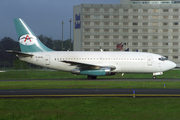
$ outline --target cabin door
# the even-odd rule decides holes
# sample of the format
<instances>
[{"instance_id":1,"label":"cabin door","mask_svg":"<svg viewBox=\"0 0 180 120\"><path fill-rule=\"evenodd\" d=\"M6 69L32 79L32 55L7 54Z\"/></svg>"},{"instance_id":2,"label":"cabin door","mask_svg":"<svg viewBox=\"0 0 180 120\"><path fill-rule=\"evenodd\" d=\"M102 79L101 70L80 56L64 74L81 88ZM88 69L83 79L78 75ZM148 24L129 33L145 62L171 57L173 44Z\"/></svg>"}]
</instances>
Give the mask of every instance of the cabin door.
<instances>
[{"instance_id":1,"label":"cabin door","mask_svg":"<svg viewBox=\"0 0 180 120\"><path fill-rule=\"evenodd\" d=\"M147 58L147 62L148 66L152 66L152 58L153 60L152 56L148 56Z\"/></svg>"},{"instance_id":2,"label":"cabin door","mask_svg":"<svg viewBox=\"0 0 180 120\"><path fill-rule=\"evenodd\" d=\"M48 55L46 55L45 62L46 65L50 65L50 56Z\"/></svg>"}]
</instances>

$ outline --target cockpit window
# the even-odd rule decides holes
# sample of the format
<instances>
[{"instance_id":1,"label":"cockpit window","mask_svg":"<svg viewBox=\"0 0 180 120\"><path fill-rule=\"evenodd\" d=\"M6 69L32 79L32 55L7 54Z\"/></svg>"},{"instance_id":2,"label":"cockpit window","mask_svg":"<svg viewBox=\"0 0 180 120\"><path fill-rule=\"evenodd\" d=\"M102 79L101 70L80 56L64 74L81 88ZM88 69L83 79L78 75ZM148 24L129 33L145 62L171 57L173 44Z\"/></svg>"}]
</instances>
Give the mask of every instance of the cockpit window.
<instances>
[{"instance_id":1,"label":"cockpit window","mask_svg":"<svg viewBox=\"0 0 180 120\"><path fill-rule=\"evenodd\" d=\"M168 59L166 57L162 57L158 59L162 61L164 61Z\"/></svg>"}]
</instances>

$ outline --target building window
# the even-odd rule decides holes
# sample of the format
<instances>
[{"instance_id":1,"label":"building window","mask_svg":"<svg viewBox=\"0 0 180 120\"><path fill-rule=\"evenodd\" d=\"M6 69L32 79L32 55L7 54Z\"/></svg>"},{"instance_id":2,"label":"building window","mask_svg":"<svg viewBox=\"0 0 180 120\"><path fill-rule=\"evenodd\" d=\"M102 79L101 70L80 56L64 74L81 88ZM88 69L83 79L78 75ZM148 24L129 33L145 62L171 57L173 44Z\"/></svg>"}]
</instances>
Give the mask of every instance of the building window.
<instances>
[{"instance_id":1,"label":"building window","mask_svg":"<svg viewBox=\"0 0 180 120\"><path fill-rule=\"evenodd\" d=\"M114 15L114 19L119 19L119 16L118 15Z\"/></svg>"},{"instance_id":2,"label":"building window","mask_svg":"<svg viewBox=\"0 0 180 120\"><path fill-rule=\"evenodd\" d=\"M152 29L153 34L154 33L157 33L159 31L156 29Z\"/></svg>"},{"instance_id":3,"label":"building window","mask_svg":"<svg viewBox=\"0 0 180 120\"><path fill-rule=\"evenodd\" d=\"M109 9L104 9L104 12L109 12Z\"/></svg>"},{"instance_id":4,"label":"building window","mask_svg":"<svg viewBox=\"0 0 180 120\"><path fill-rule=\"evenodd\" d=\"M178 22L174 22L173 25L178 25Z\"/></svg>"},{"instance_id":5,"label":"building window","mask_svg":"<svg viewBox=\"0 0 180 120\"><path fill-rule=\"evenodd\" d=\"M171 51L175 52L178 52L178 49L174 49Z\"/></svg>"},{"instance_id":6,"label":"building window","mask_svg":"<svg viewBox=\"0 0 180 120\"><path fill-rule=\"evenodd\" d=\"M91 35L85 35L84 38L86 38L86 39L91 37L89 36Z\"/></svg>"},{"instance_id":7,"label":"building window","mask_svg":"<svg viewBox=\"0 0 180 120\"><path fill-rule=\"evenodd\" d=\"M100 22L94 22L94 25L100 25Z\"/></svg>"},{"instance_id":8,"label":"building window","mask_svg":"<svg viewBox=\"0 0 180 120\"><path fill-rule=\"evenodd\" d=\"M168 49L163 49L162 52L167 53L168 51Z\"/></svg>"},{"instance_id":9,"label":"building window","mask_svg":"<svg viewBox=\"0 0 180 120\"><path fill-rule=\"evenodd\" d=\"M109 32L109 29L104 29L104 32Z\"/></svg>"},{"instance_id":10,"label":"building window","mask_svg":"<svg viewBox=\"0 0 180 120\"><path fill-rule=\"evenodd\" d=\"M173 42L173 46L178 46L178 42Z\"/></svg>"},{"instance_id":11,"label":"building window","mask_svg":"<svg viewBox=\"0 0 180 120\"><path fill-rule=\"evenodd\" d=\"M123 16L123 19L128 19L128 16Z\"/></svg>"},{"instance_id":12,"label":"building window","mask_svg":"<svg viewBox=\"0 0 180 120\"><path fill-rule=\"evenodd\" d=\"M167 26L168 25L167 21L166 23L163 23L163 26Z\"/></svg>"},{"instance_id":13,"label":"building window","mask_svg":"<svg viewBox=\"0 0 180 120\"><path fill-rule=\"evenodd\" d=\"M142 52L148 52L148 49L142 49Z\"/></svg>"},{"instance_id":14,"label":"building window","mask_svg":"<svg viewBox=\"0 0 180 120\"><path fill-rule=\"evenodd\" d=\"M119 22L114 22L113 25L118 26L119 24Z\"/></svg>"},{"instance_id":15,"label":"building window","mask_svg":"<svg viewBox=\"0 0 180 120\"><path fill-rule=\"evenodd\" d=\"M168 36L163 36L163 39L168 39Z\"/></svg>"},{"instance_id":16,"label":"building window","mask_svg":"<svg viewBox=\"0 0 180 120\"><path fill-rule=\"evenodd\" d=\"M179 9L173 9L173 12L179 12Z\"/></svg>"},{"instance_id":17,"label":"building window","mask_svg":"<svg viewBox=\"0 0 180 120\"><path fill-rule=\"evenodd\" d=\"M107 36L104 36L104 39L109 39L109 36L105 35Z\"/></svg>"},{"instance_id":18,"label":"building window","mask_svg":"<svg viewBox=\"0 0 180 120\"><path fill-rule=\"evenodd\" d=\"M90 22L84 22L84 25L90 25Z\"/></svg>"},{"instance_id":19,"label":"building window","mask_svg":"<svg viewBox=\"0 0 180 120\"><path fill-rule=\"evenodd\" d=\"M159 12L159 9L152 9L152 12Z\"/></svg>"},{"instance_id":20,"label":"building window","mask_svg":"<svg viewBox=\"0 0 180 120\"><path fill-rule=\"evenodd\" d=\"M84 49L84 51L90 51L90 49Z\"/></svg>"},{"instance_id":21,"label":"building window","mask_svg":"<svg viewBox=\"0 0 180 120\"><path fill-rule=\"evenodd\" d=\"M148 9L143 9L143 12L148 12Z\"/></svg>"},{"instance_id":22,"label":"building window","mask_svg":"<svg viewBox=\"0 0 180 120\"><path fill-rule=\"evenodd\" d=\"M153 39L158 39L158 36L152 36Z\"/></svg>"},{"instance_id":23,"label":"building window","mask_svg":"<svg viewBox=\"0 0 180 120\"><path fill-rule=\"evenodd\" d=\"M130 10L128 9L123 9L123 12L128 12Z\"/></svg>"},{"instance_id":24,"label":"building window","mask_svg":"<svg viewBox=\"0 0 180 120\"><path fill-rule=\"evenodd\" d=\"M148 46L148 43L147 42L143 42L142 45L144 46Z\"/></svg>"},{"instance_id":25,"label":"building window","mask_svg":"<svg viewBox=\"0 0 180 120\"><path fill-rule=\"evenodd\" d=\"M152 51L153 53L157 53L158 51L158 49L153 49Z\"/></svg>"},{"instance_id":26,"label":"building window","mask_svg":"<svg viewBox=\"0 0 180 120\"><path fill-rule=\"evenodd\" d=\"M84 29L85 32L90 32L90 29Z\"/></svg>"},{"instance_id":27,"label":"building window","mask_svg":"<svg viewBox=\"0 0 180 120\"><path fill-rule=\"evenodd\" d=\"M178 36L173 36L173 39L178 39Z\"/></svg>"},{"instance_id":28,"label":"building window","mask_svg":"<svg viewBox=\"0 0 180 120\"><path fill-rule=\"evenodd\" d=\"M128 39L128 36L123 36L123 39Z\"/></svg>"},{"instance_id":29,"label":"building window","mask_svg":"<svg viewBox=\"0 0 180 120\"><path fill-rule=\"evenodd\" d=\"M84 42L84 45L90 45L90 42Z\"/></svg>"},{"instance_id":30,"label":"building window","mask_svg":"<svg viewBox=\"0 0 180 120\"><path fill-rule=\"evenodd\" d=\"M105 24L106 26L109 25L109 22L104 22L104 26Z\"/></svg>"},{"instance_id":31,"label":"building window","mask_svg":"<svg viewBox=\"0 0 180 120\"><path fill-rule=\"evenodd\" d=\"M139 24L137 23L133 23L134 26L135 24L135 26Z\"/></svg>"},{"instance_id":32,"label":"building window","mask_svg":"<svg viewBox=\"0 0 180 120\"><path fill-rule=\"evenodd\" d=\"M113 36L113 39L118 39L120 37L118 36Z\"/></svg>"},{"instance_id":33,"label":"building window","mask_svg":"<svg viewBox=\"0 0 180 120\"><path fill-rule=\"evenodd\" d=\"M163 43L163 46L167 46L168 45L167 41L166 43Z\"/></svg>"},{"instance_id":34,"label":"building window","mask_svg":"<svg viewBox=\"0 0 180 120\"><path fill-rule=\"evenodd\" d=\"M119 9L114 9L114 12L119 12Z\"/></svg>"},{"instance_id":35,"label":"building window","mask_svg":"<svg viewBox=\"0 0 180 120\"><path fill-rule=\"evenodd\" d=\"M123 29L123 32L128 32L130 30L126 29Z\"/></svg>"},{"instance_id":36,"label":"building window","mask_svg":"<svg viewBox=\"0 0 180 120\"><path fill-rule=\"evenodd\" d=\"M157 42L153 42L152 45L154 46L158 46L158 43Z\"/></svg>"},{"instance_id":37,"label":"building window","mask_svg":"<svg viewBox=\"0 0 180 120\"><path fill-rule=\"evenodd\" d=\"M163 16L163 19L168 19L170 17L168 16Z\"/></svg>"},{"instance_id":38,"label":"building window","mask_svg":"<svg viewBox=\"0 0 180 120\"><path fill-rule=\"evenodd\" d=\"M142 29L142 32L148 32L148 29Z\"/></svg>"},{"instance_id":39,"label":"building window","mask_svg":"<svg viewBox=\"0 0 180 120\"><path fill-rule=\"evenodd\" d=\"M95 35L94 37L95 39L99 39L101 37L99 35Z\"/></svg>"},{"instance_id":40,"label":"building window","mask_svg":"<svg viewBox=\"0 0 180 120\"><path fill-rule=\"evenodd\" d=\"M148 19L148 16L142 16L142 19Z\"/></svg>"},{"instance_id":41,"label":"building window","mask_svg":"<svg viewBox=\"0 0 180 120\"><path fill-rule=\"evenodd\" d=\"M148 23L142 23L143 26L148 26Z\"/></svg>"},{"instance_id":42,"label":"building window","mask_svg":"<svg viewBox=\"0 0 180 120\"><path fill-rule=\"evenodd\" d=\"M152 16L152 19L158 19L160 17L158 16Z\"/></svg>"},{"instance_id":43,"label":"building window","mask_svg":"<svg viewBox=\"0 0 180 120\"><path fill-rule=\"evenodd\" d=\"M138 39L138 36L132 36L133 39Z\"/></svg>"},{"instance_id":44,"label":"building window","mask_svg":"<svg viewBox=\"0 0 180 120\"><path fill-rule=\"evenodd\" d=\"M138 29L132 29L132 32L138 32Z\"/></svg>"},{"instance_id":45,"label":"building window","mask_svg":"<svg viewBox=\"0 0 180 120\"><path fill-rule=\"evenodd\" d=\"M133 42L132 45L137 46L138 44L139 43Z\"/></svg>"},{"instance_id":46,"label":"building window","mask_svg":"<svg viewBox=\"0 0 180 120\"><path fill-rule=\"evenodd\" d=\"M173 56L173 59L178 59L178 56Z\"/></svg>"},{"instance_id":47,"label":"building window","mask_svg":"<svg viewBox=\"0 0 180 120\"><path fill-rule=\"evenodd\" d=\"M178 32L178 29L173 29L173 32Z\"/></svg>"},{"instance_id":48,"label":"building window","mask_svg":"<svg viewBox=\"0 0 180 120\"><path fill-rule=\"evenodd\" d=\"M174 19L178 19L180 17L178 15L174 15L173 18Z\"/></svg>"},{"instance_id":49,"label":"building window","mask_svg":"<svg viewBox=\"0 0 180 120\"><path fill-rule=\"evenodd\" d=\"M148 36L142 36L142 39L148 39Z\"/></svg>"},{"instance_id":50,"label":"building window","mask_svg":"<svg viewBox=\"0 0 180 120\"><path fill-rule=\"evenodd\" d=\"M104 42L104 45L109 45L109 42Z\"/></svg>"},{"instance_id":51,"label":"building window","mask_svg":"<svg viewBox=\"0 0 180 120\"><path fill-rule=\"evenodd\" d=\"M113 42L113 46L114 45L120 44L117 42Z\"/></svg>"},{"instance_id":52,"label":"building window","mask_svg":"<svg viewBox=\"0 0 180 120\"><path fill-rule=\"evenodd\" d=\"M100 15L94 15L94 19L100 19Z\"/></svg>"},{"instance_id":53,"label":"building window","mask_svg":"<svg viewBox=\"0 0 180 120\"><path fill-rule=\"evenodd\" d=\"M138 9L133 9L133 12L138 12Z\"/></svg>"},{"instance_id":54,"label":"building window","mask_svg":"<svg viewBox=\"0 0 180 120\"><path fill-rule=\"evenodd\" d=\"M133 16L133 19L138 19L138 16Z\"/></svg>"},{"instance_id":55,"label":"building window","mask_svg":"<svg viewBox=\"0 0 180 120\"><path fill-rule=\"evenodd\" d=\"M94 12L100 12L100 9L94 9Z\"/></svg>"},{"instance_id":56,"label":"building window","mask_svg":"<svg viewBox=\"0 0 180 120\"><path fill-rule=\"evenodd\" d=\"M115 29L112 31L116 32L119 32L119 29Z\"/></svg>"},{"instance_id":57,"label":"building window","mask_svg":"<svg viewBox=\"0 0 180 120\"><path fill-rule=\"evenodd\" d=\"M94 45L100 45L100 43L98 42L94 42Z\"/></svg>"},{"instance_id":58,"label":"building window","mask_svg":"<svg viewBox=\"0 0 180 120\"><path fill-rule=\"evenodd\" d=\"M167 9L163 9L163 12L169 12L169 10Z\"/></svg>"},{"instance_id":59,"label":"building window","mask_svg":"<svg viewBox=\"0 0 180 120\"><path fill-rule=\"evenodd\" d=\"M124 27L125 26L128 25L128 22L123 22Z\"/></svg>"},{"instance_id":60,"label":"building window","mask_svg":"<svg viewBox=\"0 0 180 120\"><path fill-rule=\"evenodd\" d=\"M104 17L105 19L109 19L111 17L109 15L105 15Z\"/></svg>"},{"instance_id":61,"label":"building window","mask_svg":"<svg viewBox=\"0 0 180 120\"><path fill-rule=\"evenodd\" d=\"M160 24L156 22L151 24L153 25L151 26L158 26Z\"/></svg>"},{"instance_id":62,"label":"building window","mask_svg":"<svg viewBox=\"0 0 180 120\"><path fill-rule=\"evenodd\" d=\"M94 29L94 32L100 32L100 29Z\"/></svg>"},{"instance_id":63,"label":"building window","mask_svg":"<svg viewBox=\"0 0 180 120\"><path fill-rule=\"evenodd\" d=\"M90 12L90 8L85 8L84 11L86 12Z\"/></svg>"},{"instance_id":64,"label":"building window","mask_svg":"<svg viewBox=\"0 0 180 120\"><path fill-rule=\"evenodd\" d=\"M90 15L84 15L85 20L86 19L89 19L90 17Z\"/></svg>"},{"instance_id":65,"label":"building window","mask_svg":"<svg viewBox=\"0 0 180 120\"><path fill-rule=\"evenodd\" d=\"M163 29L163 32L168 32L168 29Z\"/></svg>"}]
</instances>

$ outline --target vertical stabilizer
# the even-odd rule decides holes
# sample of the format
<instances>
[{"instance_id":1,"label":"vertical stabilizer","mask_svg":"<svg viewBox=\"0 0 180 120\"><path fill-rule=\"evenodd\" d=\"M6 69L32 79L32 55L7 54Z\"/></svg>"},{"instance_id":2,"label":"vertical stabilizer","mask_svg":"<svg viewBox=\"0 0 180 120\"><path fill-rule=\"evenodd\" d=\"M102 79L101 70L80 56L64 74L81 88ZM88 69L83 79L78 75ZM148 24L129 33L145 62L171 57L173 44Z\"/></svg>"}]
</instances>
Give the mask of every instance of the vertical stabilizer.
<instances>
[{"instance_id":1,"label":"vertical stabilizer","mask_svg":"<svg viewBox=\"0 0 180 120\"><path fill-rule=\"evenodd\" d=\"M21 50L21 52L37 52L50 51L54 51L50 49L43 44L36 36L32 31L26 24L22 19L18 18L19 19L14 19L14 22L18 38Z\"/></svg>"}]
</instances>

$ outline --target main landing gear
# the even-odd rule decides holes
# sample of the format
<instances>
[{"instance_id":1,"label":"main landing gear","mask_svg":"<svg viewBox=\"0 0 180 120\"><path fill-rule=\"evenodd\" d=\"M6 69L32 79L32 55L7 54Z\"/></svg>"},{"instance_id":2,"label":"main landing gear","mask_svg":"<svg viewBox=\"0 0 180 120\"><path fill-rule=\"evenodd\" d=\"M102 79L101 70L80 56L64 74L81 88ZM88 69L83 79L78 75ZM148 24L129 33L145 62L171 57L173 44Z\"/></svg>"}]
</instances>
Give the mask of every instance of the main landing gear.
<instances>
[{"instance_id":1,"label":"main landing gear","mask_svg":"<svg viewBox=\"0 0 180 120\"><path fill-rule=\"evenodd\" d=\"M153 79L156 79L156 76L153 76Z\"/></svg>"},{"instance_id":2,"label":"main landing gear","mask_svg":"<svg viewBox=\"0 0 180 120\"><path fill-rule=\"evenodd\" d=\"M87 78L90 79L96 79L97 77L98 76L94 76L88 75Z\"/></svg>"}]
</instances>

